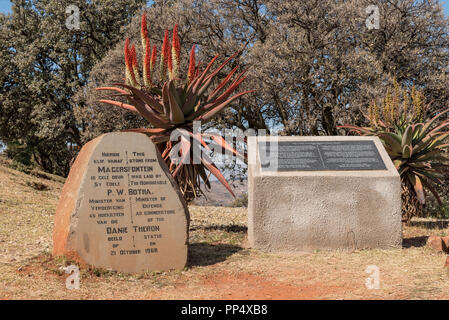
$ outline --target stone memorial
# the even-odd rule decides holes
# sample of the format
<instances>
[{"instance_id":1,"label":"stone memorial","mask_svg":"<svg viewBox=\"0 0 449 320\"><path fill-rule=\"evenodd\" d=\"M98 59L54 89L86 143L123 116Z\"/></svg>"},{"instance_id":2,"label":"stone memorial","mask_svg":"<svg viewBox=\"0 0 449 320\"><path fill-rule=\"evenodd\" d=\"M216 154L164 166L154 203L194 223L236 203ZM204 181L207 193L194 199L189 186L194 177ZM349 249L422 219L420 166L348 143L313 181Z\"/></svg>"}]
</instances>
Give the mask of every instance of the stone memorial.
<instances>
[{"instance_id":1,"label":"stone memorial","mask_svg":"<svg viewBox=\"0 0 449 320\"><path fill-rule=\"evenodd\" d=\"M123 272L135 272L157 270L182 269L187 261L189 212L185 203L156 147L146 135L139 133L118 132L105 134L89 142L82 148L71 169L61 194L55 218L53 238L53 255L69 255L82 263Z\"/></svg>"},{"instance_id":2,"label":"stone memorial","mask_svg":"<svg viewBox=\"0 0 449 320\"><path fill-rule=\"evenodd\" d=\"M326 137L252 137L248 139L248 239L251 246L258 249L274 252L289 252L312 251L318 249L346 249L381 248L400 247L402 243L401 200L401 184L400 177L378 137L366 137L328 136Z\"/></svg>"}]
</instances>

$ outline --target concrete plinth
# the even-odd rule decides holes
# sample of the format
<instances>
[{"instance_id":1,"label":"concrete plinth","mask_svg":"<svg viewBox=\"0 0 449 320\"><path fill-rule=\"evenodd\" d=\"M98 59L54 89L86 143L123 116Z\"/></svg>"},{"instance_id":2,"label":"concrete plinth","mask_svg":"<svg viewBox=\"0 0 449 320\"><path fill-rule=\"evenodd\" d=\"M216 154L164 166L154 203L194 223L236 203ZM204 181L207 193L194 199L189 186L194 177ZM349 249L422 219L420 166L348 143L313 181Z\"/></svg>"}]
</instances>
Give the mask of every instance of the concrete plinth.
<instances>
[{"instance_id":1,"label":"concrete plinth","mask_svg":"<svg viewBox=\"0 0 449 320\"><path fill-rule=\"evenodd\" d=\"M402 243L401 200L401 184L399 175L378 137L340 137L252 137L248 139L249 168L248 179L248 236L250 245L254 248L271 252L290 252L311 251L317 249L342 249L383 248L400 247ZM273 141L355 141L370 140L374 142L385 166L385 170L367 170L289 171L263 170L260 163L259 143L268 140Z\"/></svg>"}]
</instances>

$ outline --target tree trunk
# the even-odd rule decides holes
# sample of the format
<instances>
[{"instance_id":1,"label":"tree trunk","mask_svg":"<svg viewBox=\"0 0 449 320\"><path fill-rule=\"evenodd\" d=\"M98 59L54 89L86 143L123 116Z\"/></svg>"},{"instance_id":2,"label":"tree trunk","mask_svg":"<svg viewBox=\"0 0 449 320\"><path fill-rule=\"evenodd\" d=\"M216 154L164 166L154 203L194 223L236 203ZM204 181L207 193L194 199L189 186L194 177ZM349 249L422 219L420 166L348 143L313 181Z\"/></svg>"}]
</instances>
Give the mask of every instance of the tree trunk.
<instances>
[{"instance_id":1,"label":"tree trunk","mask_svg":"<svg viewBox=\"0 0 449 320\"><path fill-rule=\"evenodd\" d=\"M416 216L423 216L423 210L424 206L419 202L415 192L412 185L406 179L402 179L402 196L401 194L402 202L402 222L409 224L411 219Z\"/></svg>"}]
</instances>

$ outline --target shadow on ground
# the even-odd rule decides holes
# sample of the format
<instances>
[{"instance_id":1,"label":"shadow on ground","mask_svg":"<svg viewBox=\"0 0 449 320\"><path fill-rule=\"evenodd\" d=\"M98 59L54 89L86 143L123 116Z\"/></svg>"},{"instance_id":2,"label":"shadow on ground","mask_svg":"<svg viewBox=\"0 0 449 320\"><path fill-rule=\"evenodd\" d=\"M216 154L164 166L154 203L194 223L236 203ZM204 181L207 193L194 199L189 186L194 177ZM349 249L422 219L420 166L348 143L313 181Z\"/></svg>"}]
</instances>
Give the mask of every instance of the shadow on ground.
<instances>
[{"instance_id":1,"label":"shadow on ground","mask_svg":"<svg viewBox=\"0 0 449 320\"><path fill-rule=\"evenodd\" d=\"M188 266L206 266L218 263L226 260L230 256L244 249L239 246L227 244L212 244L203 242L205 243L195 243L189 244L189 253Z\"/></svg>"},{"instance_id":2,"label":"shadow on ground","mask_svg":"<svg viewBox=\"0 0 449 320\"><path fill-rule=\"evenodd\" d=\"M415 237L405 238L404 237L402 247L404 248L419 247L423 247L425 246L427 242L428 236L419 236Z\"/></svg>"},{"instance_id":3,"label":"shadow on ground","mask_svg":"<svg viewBox=\"0 0 449 320\"><path fill-rule=\"evenodd\" d=\"M213 225L203 226L193 226L188 230L193 231L200 230L200 229L208 231L212 230L216 230L228 232L247 232L247 227L245 226L234 224L219 224L221 225L215 224L211 224Z\"/></svg>"},{"instance_id":4,"label":"shadow on ground","mask_svg":"<svg viewBox=\"0 0 449 320\"><path fill-rule=\"evenodd\" d=\"M410 222L410 226L418 227L422 227L428 229L443 229L448 228L449 224L449 220L445 219L444 220L426 221L412 221Z\"/></svg>"}]
</instances>

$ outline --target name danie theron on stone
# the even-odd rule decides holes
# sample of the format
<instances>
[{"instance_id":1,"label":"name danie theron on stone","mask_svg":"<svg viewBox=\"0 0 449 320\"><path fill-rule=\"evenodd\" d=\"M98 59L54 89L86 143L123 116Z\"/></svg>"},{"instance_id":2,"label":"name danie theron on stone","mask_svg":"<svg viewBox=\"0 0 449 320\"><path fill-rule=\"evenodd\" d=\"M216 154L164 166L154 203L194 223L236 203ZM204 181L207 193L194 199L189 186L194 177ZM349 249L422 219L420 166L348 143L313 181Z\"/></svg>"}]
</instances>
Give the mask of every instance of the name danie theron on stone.
<instances>
[{"instance_id":1,"label":"name danie theron on stone","mask_svg":"<svg viewBox=\"0 0 449 320\"><path fill-rule=\"evenodd\" d=\"M118 158L121 156L121 152L102 152L101 156L107 159L93 159L93 164L100 164L105 162L108 164L113 164L125 162L128 164L148 162L156 164L157 160L152 158L145 158L145 152L130 152L130 156L139 157L144 158L134 158L128 157L128 151L125 151L125 159ZM160 232L160 225L132 225L130 230L125 226L106 227L106 235L121 235L130 233L155 232ZM125 166L97 166L97 174L114 173L139 173L144 172L149 173L154 171L153 166L142 166L129 165ZM91 205L92 217L97 218L124 217L124 212L93 213L99 211L116 210L120 211L125 209L125 205L99 205L95 206ZM154 194L151 189L133 188L127 188L127 195L124 189L116 189L116 196L150 195ZM160 174L156 175L150 174L144 174L142 175L136 175L128 176L128 184L132 184L134 179L144 179L163 178ZM134 202L155 202L159 200L158 197L136 197ZM144 211L143 215L172 214L175 210L167 210L163 211ZM138 182L141 184L167 184L166 179L160 180L142 180ZM89 199L89 203L112 203L112 199ZM142 208L162 208L162 203L155 203L153 204L142 204ZM120 187L120 181L110 182L106 181L106 187ZM119 252L122 254L140 254L141 250L127 250ZM107 241L122 241L122 237L108 237ZM109 180L109 175L98 176L98 180ZM125 179L123 175L111 176L115 180L120 180ZM107 224L106 220L97 220L97 224ZM110 196L114 190L107 189L107 196ZM157 252L157 247L147 252L152 253ZM126 202L126 199L116 199L117 202ZM151 217L147 222L154 222ZM136 212L136 216L142 213Z\"/></svg>"},{"instance_id":2,"label":"name danie theron on stone","mask_svg":"<svg viewBox=\"0 0 449 320\"><path fill-rule=\"evenodd\" d=\"M83 177L84 184L77 180L75 188L79 186L79 192L75 193L63 192L60 201L70 203L78 218L73 220L75 233L70 233L65 236L74 238L68 244L77 251L84 260L95 265L109 267L119 271L132 272L144 269L163 270L184 267L187 259L187 209L169 174L167 169L155 146L146 135L135 133L111 133L98 137L83 147L73 166L66 185L70 186L72 180L76 180L75 170L85 170ZM78 206L73 207L74 203L66 200L63 196L70 198L74 193L81 201ZM130 260L121 256L133 256ZM177 256L173 257L172 252L177 252ZM59 249L53 252L63 251Z\"/></svg>"}]
</instances>

